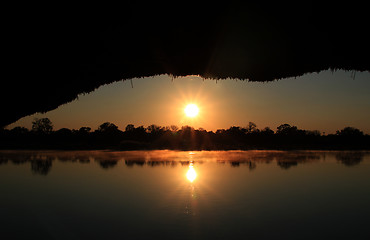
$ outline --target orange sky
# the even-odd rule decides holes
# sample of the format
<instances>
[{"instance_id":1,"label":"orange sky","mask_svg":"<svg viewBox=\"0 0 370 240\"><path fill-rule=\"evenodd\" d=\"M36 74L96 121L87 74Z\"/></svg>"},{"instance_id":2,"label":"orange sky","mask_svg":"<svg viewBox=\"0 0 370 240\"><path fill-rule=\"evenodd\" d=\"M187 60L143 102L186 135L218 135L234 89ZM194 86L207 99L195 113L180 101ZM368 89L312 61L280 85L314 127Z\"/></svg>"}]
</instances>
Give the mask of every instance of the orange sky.
<instances>
[{"instance_id":1,"label":"orange sky","mask_svg":"<svg viewBox=\"0 0 370 240\"><path fill-rule=\"evenodd\" d=\"M122 81L103 86L88 95L80 95L78 99L45 114L37 114L26 117L8 126L9 129L18 126L24 126L31 129L31 123L34 118L48 117L54 123L54 129L65 127L72 129L77 129L83 126L88 126L95 130L101 123L109 121L113 123L123 130L128 123L137 126L155 124L163 126L175 125L179 126L190 125L196 128L203 128L214 131L221 128L228 128L233 125L245 127L249 121L255 122L260 129L268 126L275 131L279 124L288 123L302 129L317 130L328 133L332 133L347 126L357 127L366 133L370 133L370 72L357 72L354 80L350 72L338 71L333 73L329 70L320 73L308 74L296 79L292 78L266 83L255 83L237 80L205 80L197 76L190 76L173 79L166 75L133 80L134 89L129 81ZM185 116L184 109L188 103L196 103L199 108L199 115L193 119Z\"/></svg>"}]
</instances>

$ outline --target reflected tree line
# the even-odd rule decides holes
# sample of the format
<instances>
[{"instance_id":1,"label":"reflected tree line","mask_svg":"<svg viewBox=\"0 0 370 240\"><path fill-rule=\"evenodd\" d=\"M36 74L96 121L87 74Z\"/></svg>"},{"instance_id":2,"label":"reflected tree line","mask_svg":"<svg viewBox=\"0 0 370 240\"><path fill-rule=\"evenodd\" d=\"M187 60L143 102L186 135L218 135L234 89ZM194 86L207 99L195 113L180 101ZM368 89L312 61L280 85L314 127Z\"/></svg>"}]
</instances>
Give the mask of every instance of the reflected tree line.
<instances>
[{"instance_id":1,"label":"reflected tree line","mask_svg":"<svg viewBox=\"0 0 370 240\"><path fill-rule=\"evenodd\" d=\"M236 150L263 149L286 150L302 149L323 150L365 150L370 149L370 135L364 133L357 128L347 127L332 134L325 135L317 131L303 130L289 124L282 124L274 131L268 127L259 130L255 123L251 122L245 127L232 126L227 129L220 129L215 132L202 129L195 129L189 126L178 127L173 125L164 127L153 124L147 127L141 126L136 127L132 124L127 125L124 131L120 130L114 123L106 122L102 124L94 131L89 127L82 127L78 129L72 129L64 128L54 131L52 122L48 118L34 119L31 130L23 127L16 127L12 129L0 129L0 148L5 149L100 149L133 150L168 149L179 150Z\"/></svg>"},{"instance_id":2,"label":"reflected tree line","mask_svg":"<svg viewBox=\"0 0 370 240\"><path fill-rule=\"evenodd\" d=\"M317 162L325 159L328 154L333 154L336 160L348 167L354 166L362 162L367 153L363 151L348 151L326 152L294 151L277 151L245 152L241 151L235 152L222 152L212 151L208 153L201 152L198 157L192 158L182 156L175 152L177 157L174 158L168 155L156 152L149 157L145 152L114 152L88 151L84 152L74 151L49 152L45 151L41 152L33 151L6 151L0 151L0 166L9 163L20 165L30 163L32 173L38 175L47 175L51 170L53 161L70 162L84 164L95 162L103 169L110 169L116 167L121 160L126 167L131 168L135 166L141 167L146 166L152 167L163 166L167 167L184 166L203 164L205 159L213 159L219 164L226 164L232 167L236 167L245 166L252 170L256 168L258 164L275 162L282 169L289 169L300 164L311 162Z\"/></svg>"}]
</instances>

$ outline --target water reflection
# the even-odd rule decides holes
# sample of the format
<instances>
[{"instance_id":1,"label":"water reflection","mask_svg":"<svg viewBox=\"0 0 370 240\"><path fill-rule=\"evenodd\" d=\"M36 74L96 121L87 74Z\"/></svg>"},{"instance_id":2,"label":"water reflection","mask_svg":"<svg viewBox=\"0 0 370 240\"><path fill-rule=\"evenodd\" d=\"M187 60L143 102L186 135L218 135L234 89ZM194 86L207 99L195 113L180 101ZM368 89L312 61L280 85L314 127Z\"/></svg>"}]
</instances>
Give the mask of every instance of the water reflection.
<instances>
[{"instance_id":1,"label":"water reflection","mask_svg":"<svg viewBox=\"0 0 370 240\"><path fill-rule=\"evenodd\" d=\"M365 155L365 153L361 152L340 152L336 154L336 159L340 162L347 166L353 166L358 164L363 161L363 159Z\"/></svg>"},{"instance_id":2,"label":"water reflection","mask_svg":"<svg viewBox=\"0 0 370 240\"><path fill-rule=\"evenodd\" d=\"M118 161L112 160L104 160L102 161L98 161L100 166L104 169L107 169L115 167Z\"/></svg>"},{"instance_id":3,"label":"water reflection","mask_svg":"<svg viewBox=\"0 0 370 240\"><path fill-rule=\"evenodd\" d=\"M308 234L307 239L323 236L329 239L338 231L338 226L353 235L362 230L357 236L346 235L347 239L363 239L358 237L362 232L368 236L367 224L370 216L370 188L369 173L370 153L340 152L299 152L241 151L199 152L192 154L188 152L160 151L122 152L90 151L81 152L23 151L0 151L0 211L3 220L0 224L8 236L1 239L19 239L34 238L42 233L44 239L52 239L60 233L72 233L63 235L59 239L71 239L75 236L79 239L243 239L251 238L274 239L284 236L288 239L300 239L301 233ZM17 233L25 233L22 237L12 236Z\"/></svg>"},{"instance_id":4,"label":"water reflection","mask_svg":"<svg viewBox=\"0 0 370 240\"><path fill-rule=\"evenodd\" d=\"M192 161L189 166L189 168L186 174L187 179L191 182L192 182L196 179L197 175L197 174L195 170Z\"/></svg>"},{"instance_id":5,"label":"water reflection","mask_svg":"<svg viewBox=\"0 0 370 240\"><path fill-rule=\"evenodd\" d=\"M52 165L52 161L49 159L44 160L36 159L31 161L31 169L34 174L45 175L47 175L48 174L50 170Z\"/></svg>"},{"instance_id":6,"label":"water reflection","mask_svg":"<svg viewBox=\"0 0 370 240\"><path fill-rule=\"evenodd\" d=\"M290 169L304 163L325 161L326 157L330 156L346 167L351 167L360 164L364 158L370 156L370 152L362 151L282 151L194 151L189 152L183 151L170 151L166 150L150 151L123 151L121 152L107 151L7 151L0 151L0 167L9 163L17 165L30 164L32 173L39 175L47 175L51 169L53 161L70 162L74 162L88 164L95 162L103 169L111 169L116 167L121 160L127 168L137 166L141 167L146 166L152 167L163 166L175 167L179 164L182 166L189 166L186 176L191 183L196 179L197 174L194 168L194 163L201 164L204 162L213 161L222 164L227 164L236 168L245 166L252 170L257 168L258 164L276 162L277 166L283 169Z\"/></svg>"}]
</instances>

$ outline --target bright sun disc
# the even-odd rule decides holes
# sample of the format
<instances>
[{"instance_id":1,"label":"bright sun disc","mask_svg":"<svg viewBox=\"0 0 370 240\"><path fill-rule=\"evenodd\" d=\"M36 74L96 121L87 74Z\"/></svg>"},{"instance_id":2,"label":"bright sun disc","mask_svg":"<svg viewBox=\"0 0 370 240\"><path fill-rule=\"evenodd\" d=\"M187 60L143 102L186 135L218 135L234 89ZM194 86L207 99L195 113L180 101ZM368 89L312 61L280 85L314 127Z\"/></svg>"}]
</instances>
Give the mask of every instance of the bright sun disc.
<instances>
[{"instance_id":1,"label":"bright sun disc","mask_svg":"<svg viewBox=\"0 0 370 240\"><path fill-rule=\"evenodd\" d=\"M193 104L188 104L185 108L184 110L186 115L186 116L190 117L194 117L198 115L199 111L199 107L198 109L197 105Z\"/></svg>"}]
</instances>

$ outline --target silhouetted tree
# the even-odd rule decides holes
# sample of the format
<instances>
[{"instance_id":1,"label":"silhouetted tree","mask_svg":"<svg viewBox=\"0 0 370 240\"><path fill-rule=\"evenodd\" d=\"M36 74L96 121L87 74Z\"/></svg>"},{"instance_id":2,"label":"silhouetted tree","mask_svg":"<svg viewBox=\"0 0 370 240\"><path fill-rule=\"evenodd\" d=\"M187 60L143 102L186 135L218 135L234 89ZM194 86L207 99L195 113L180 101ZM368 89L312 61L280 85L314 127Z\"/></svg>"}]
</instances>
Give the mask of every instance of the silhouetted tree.
<instances>
[{"instance_id":1,"label":"silhouetted tree","mask_svg":"<svg viewBox=\"0 0 370 240\"><path fill-rule=\"evenodd\" d=\"M312 131L307 130L306 133L307 135L314 136L321 136L321 132L317 130L310 130Z\"/></svg>"},{"instance_id":2,"label":"silhouetted tree","mask_svg":"<svg viewBox=\"0 0 370 240\"><path fill-rule=\"evenodd\" d=\"M156 134L162 131L162 128L161 127L154 124L151 125L147 127L147 132L149 133Z\"/></svg>"},{"instance_id":3,"label":"silhouetted tree","mask_svg":"<svg viewBox=\"0 0 370 240\"><path fill-rule=\"evenodd\" d=\"M77 131L81 134L86 134L90 132L91 130L91 128L89 127L82 127Z\"/></svg>"},{"instance_id":4,"label":"silhouetted tree","mask_svg":"<svg viewBox=\"0 0 370 240\"><path fill-rule=\"evenodd\" d=\"M125 129L126 132L133 131L135 128L136 127L132 124L128 124Z\"/></svg>"},{"instance_id":5,"label":"silhouetted tree","mask_svg":"<svg viewBox=\"0 0 370 240\"><path fill-rule=\"evenodd\" d=\"M106 123L101 124L98 129L99 132L108 133L112 133L117 131L119 127L114 124L109 122L104 122Z\"/></svg>"},{"instance_id":6,"label":"silhouetted tree","mask_svg":"<svg viewBox=\"0 0 370 240\"><path fill-rule=\"evenodd\" d=\"M18 126L10 130L11 133L17 135L23 135L28 133L29 131L27 128Z\"/></svg>"},{"instance_id":7,"label":"silhouetted tree","mask_svg":"<svg viewBox=\"0 0 370 240\"><path fill-rule=\"evenodd\" d=\"M298 127L293 126L293 127L289 124L283 124L277 127L277 132L275 133L280 134L286 135L298 129L296 128Z\"/></svg>"},{"instance_id":8,"label":"silhouetted tree","mask_svg":"<svg viewBox=\"0 0 370 240\"><path fill-rule=\"evenodd\" d=\"M217 129L216 132L217 135L220 135L225 133L227 131L224 129Z\"/></svg>"},{"instance_id":9,"label":"silhouetted tree","mask_svg":"<svg viewBox=\"0 0 370 240\"><path fill-rule=\"evenodd\" d=\"M269 127L265 127L262 131L261 129L261 134L266 135L273 135L274 133L274 131Z\"/></svg>"},{"instance_id":10,"label":"silhouetted tree","mask_svg":"<svg viewBox=\"0 0 370 240\"><path fill-rule=\"evenodd\" d=\"M60 135L67 136L65 135L70 135L72 134L72 130L71 130L67 128L62 128L60 129L56 131L55 130L55 134Z\"/></svg>"},{"instance_id":11,"label":"silhouetted tree","mask_svg":"<svg viewBox=\"0 0 370 240\"><path fill-rule=\"evenodd\" d=\"M133 129L134 130L127 131L131 140L142 141L142 142L147 140L147 132L145 127L144 126L140 126Z\"/></svg>"},{"instance_id":12,"label":"silhouetted tree","mask_svg":"<svg viewBox=\"0 0 370 240\"><path fill-rule=\"evenodd\" d=\"M33 122L32 123L32 131L39 133L44 133L48 134L52 132L53 128L53 125L49 118L40 118L42 119L35 118Z\"/></svg>"},{"instance_id":13,"label":"silhouetted tree","mask_svg":"<svg viewBox=\"0 0 370 240\"><path fill-rule=\"evenodd\" d=\"M244 132L242 128L237 126L234 126L230 127L228 130L227 128L227 132L231 134L236 135L244 134Z\"/></svg>"},{"instance_id":14,"label":"silhouetted tree","mask_svg":"<svg viewBox=\"0 0 370 240\"><path fill-rule=\"evenodd\" d=\"M251 122L249 122L248 126L246 128L247 132L250 133L258 131L257 126L255 123Z\"/></svg>"},{"instance_id":15,"label":"silhouetted tree","mask_svg":"<svg viewBox=\"0 0 370 240\"><path fill-rule=\"evenodd\" d=\"M336 131L336 134L340 136L352 137L355 136L362 136L364 135L363 132L356 128L352 127L345 127L345 128L339 131Z\"/></svg>"}]
</instances>

